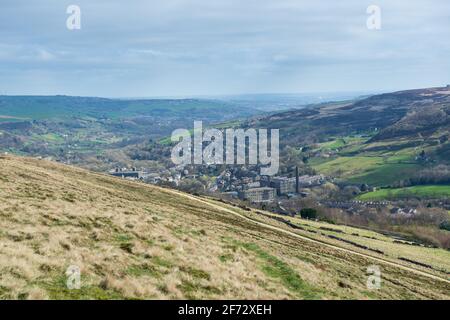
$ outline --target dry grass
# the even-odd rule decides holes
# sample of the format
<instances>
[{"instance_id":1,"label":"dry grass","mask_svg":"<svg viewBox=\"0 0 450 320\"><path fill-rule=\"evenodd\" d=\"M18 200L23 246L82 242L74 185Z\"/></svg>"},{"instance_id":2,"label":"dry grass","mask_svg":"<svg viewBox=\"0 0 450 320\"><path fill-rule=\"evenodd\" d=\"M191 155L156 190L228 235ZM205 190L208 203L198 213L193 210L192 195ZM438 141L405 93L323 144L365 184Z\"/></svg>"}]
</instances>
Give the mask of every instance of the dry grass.
<instances>
[{"instance_id":1,"label":"dry grass","mask_svg":"<svg viewBox=\"0 0 450 320\"><path fill-rule=\"evenodd\" d=\"M204 203L182 197L168 190L122 180L44 161L9 156L0 158L3 174L0 178L0 297L6 299L221 299L348 299L361 299L448 298L449 287L447 283L416 275L392 266L383 266L383 289L371 291L366 288L366 267L374 263L368 259L329 248L262 227L216 209ZM65 271L71 264L81 268L81 290L67 290Z\"/></svg>"}]
</instances>

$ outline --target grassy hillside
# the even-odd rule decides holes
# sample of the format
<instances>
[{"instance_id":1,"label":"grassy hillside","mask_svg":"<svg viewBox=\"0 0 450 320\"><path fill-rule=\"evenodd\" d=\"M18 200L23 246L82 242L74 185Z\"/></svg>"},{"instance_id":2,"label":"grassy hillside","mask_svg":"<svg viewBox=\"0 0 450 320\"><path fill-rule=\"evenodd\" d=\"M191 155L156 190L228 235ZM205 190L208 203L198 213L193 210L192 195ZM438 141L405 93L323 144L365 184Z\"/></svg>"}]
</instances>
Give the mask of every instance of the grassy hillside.
<instances>
[{"instance_id":1,"label":"grassy hillside","mask_svg":"<svg viewBox=\"0 0 450 320\"><path fill-rule=\"evenodd\" d=\"M0 164L4 169L0 179L0 298L101 299L217 298L280 299L361 299L450 298L449 265L450 259L448 251L398 243L387 237L363 230L353 229L333 230L329 225L296 220L289 225L267 213L243 210L211 199L194 197L174 191L127 181L41 160L1 156ZM65 271L72 264L81 268L81 290L68 290L65 285ZM382 286L380 290L368 290L366 268L374 263L382 269Z\"/></svg>"},{"instance_id":2,"label":"grassy hillside","mask_svg":"<svg viewBox=\"0 0 450 320\"><path fill-rule=\"evenodd\" d=\"M338 177L339 179L358 184L366 183L375 186L387 186L407 177L411 176L419 170L427 167L430 164L416 159L422 150L424 150L431 154L437 147L431 146L426 142L419 144L420 147L411 148L408 142L397 141L380 143L368 142L370 138L360 139L356 140L354 137L348 136L320 144L313 150L315 153L331 154L331 156L326 158L320 156L311 159L310 164L314 169L321 173L331 176ZM339 143L338 147L329 148L328 145L336 145Z\"/></svg>"}]
</instances>

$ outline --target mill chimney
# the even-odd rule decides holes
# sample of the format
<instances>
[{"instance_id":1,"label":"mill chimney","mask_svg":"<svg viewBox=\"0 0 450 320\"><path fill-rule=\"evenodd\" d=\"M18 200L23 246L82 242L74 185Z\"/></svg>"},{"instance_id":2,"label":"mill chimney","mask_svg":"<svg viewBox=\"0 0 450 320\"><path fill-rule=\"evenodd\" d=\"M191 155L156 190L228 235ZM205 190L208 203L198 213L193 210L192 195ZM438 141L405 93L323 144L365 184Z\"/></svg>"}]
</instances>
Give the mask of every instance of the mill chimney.
<instances>
[{"instance_id":1,"label":"mill chimney","mask_svg":"<svg viewBox=\"0 0 450 320\"><path fill-rule=\"evenodd\" d=\"M296 192L298 195L299 191L299 170L297 165L296 167L295 173L296 175Z\"/></svg>"}]
</instances>

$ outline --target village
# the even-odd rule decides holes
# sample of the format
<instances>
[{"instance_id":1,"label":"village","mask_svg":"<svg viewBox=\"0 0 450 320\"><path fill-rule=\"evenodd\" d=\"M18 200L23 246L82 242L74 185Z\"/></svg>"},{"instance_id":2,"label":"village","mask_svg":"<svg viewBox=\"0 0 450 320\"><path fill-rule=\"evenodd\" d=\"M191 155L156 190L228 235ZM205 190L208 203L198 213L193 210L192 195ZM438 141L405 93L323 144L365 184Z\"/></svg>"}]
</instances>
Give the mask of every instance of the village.
<instances>
[{"instance_id":1,"label":"village","mask_svg":"<svg viewBox=\"0 0 450 320\"><path fill-rule=\"evenodd\" d=\"M339 185L334 178L320 174L301 174L298 167L286 169L283 175L269 176L260 174L260 166L256 165L242 166L210 165L186 165L182 164L168 167L160 166L156 168L127 166L116 166L105 173L121 178L138 181L149 184L176 188L191 193L206 194L236 202L242 202L253 207L270 210L274 212L286 215L292 215L295 209L286 209L293 206L289 203L301 199L306 200L318 207L336 209L351 215L363 215L376 210L385 210L394 216L403 217L412 217L420 212L417 205L395 201L361 201L353 198L362 192L373 191L377 189L367 185ZM340 188L339 196L332 199L324 191L330 186ZM38 159L52 160L70 165L72 161L65 161L58 158L37 156ZM440 201L436 206L450 210L450 204L446 201Z\"/></svg>"},{"instance_id":2,"label":"village","mask_svg":"<svg viewBox=\"0 0 450 320\"><path fill-rule=\"evenodd\" d=\"M332 184L333 179L322 174L310 175L300 175L298 167L293 168L292 172L286 175L273 177L260 175L257 167L227 167L223 170L214 165L202 166L201 170L194 171L192 166L181 166L166 168L151 172L144 169L130 168L119 168L109 171L111 175L125 179L136 180L155 185L175 187L195 194L204 193L234 202L244 203L255 208L267 209L273 212L285 215L292 215L301 210L292 204L303 200L308 201L318 207L335 209L350 215L362 215L375 210L387 210L392 216L411 217L418 213L417 208L412 206L403 206L387 201L361 201L353 199L341 200L322 199L318 194L324 189L326 184Z\"/></svg>"},{"instance_id":3,"label":"village","mask_svg":"<svg viewBox=\"0 0 450 320\"><path fill-rule=\"evenodd\" d=\"M310 188L320 186L327 181L325 175L304 175L300 176L298 168L295 169L295 174L293 177L279 176L272 177L259 175L255 168L250 168L247 170L232 168L228 168L219 173L217 176L209 177L211 181L206 188L209 193L215 193L253 203L270 203L275 201L280 197L287 198L299 196L307 198L308 194L303 188ZM148 183L157 185L171 184L178 186L185 180L200 178L200 174L191 174L187 168L183 166L179 166L168 169L163 169L158 172L148 172L142 169L132 168L119 168L109 171L111 175L122 178L134 180L138 180ZM212 164L211 169L217 169Z\"/></svg>"}]
</instances>

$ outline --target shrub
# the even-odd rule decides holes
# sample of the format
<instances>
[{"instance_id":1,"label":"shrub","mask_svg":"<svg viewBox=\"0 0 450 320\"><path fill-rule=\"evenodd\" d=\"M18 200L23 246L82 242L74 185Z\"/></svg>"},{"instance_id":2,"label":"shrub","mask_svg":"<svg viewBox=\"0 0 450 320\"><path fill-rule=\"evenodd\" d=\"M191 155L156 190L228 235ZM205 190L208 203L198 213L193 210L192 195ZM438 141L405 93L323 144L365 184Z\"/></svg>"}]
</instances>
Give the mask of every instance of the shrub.
<instances>
[{"instance_id":1,"label":"shrub","mask_svg":"<svg viewBox=\"0 0 450 320\"><path fill-rule=\"evenodd\" d=\"M439 226L440 229L443 230L450 231L450 221L443 221Z\"/></svg>"}]
</instances>

